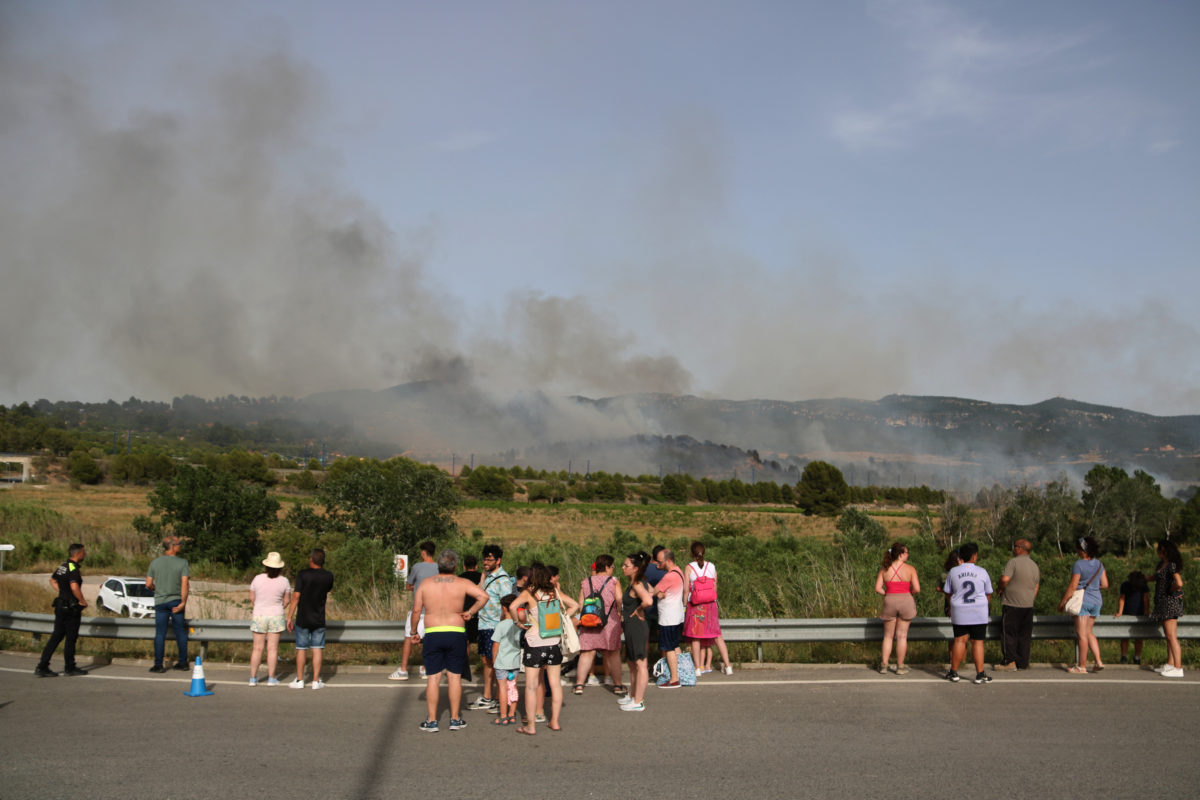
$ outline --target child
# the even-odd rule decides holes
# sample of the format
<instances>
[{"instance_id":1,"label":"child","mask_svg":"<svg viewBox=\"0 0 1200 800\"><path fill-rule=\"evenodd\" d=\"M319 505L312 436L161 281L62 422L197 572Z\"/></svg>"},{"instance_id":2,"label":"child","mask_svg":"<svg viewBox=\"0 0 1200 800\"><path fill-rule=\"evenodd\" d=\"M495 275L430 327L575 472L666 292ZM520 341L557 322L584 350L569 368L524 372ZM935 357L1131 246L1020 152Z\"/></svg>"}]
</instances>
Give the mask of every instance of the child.
<instances>
[{"instance_id":1,"label":"child","mask_svg":"<svg viewBox=\"0 0 1200 800\"><path fill-rule=\"evenodd\" d=\"M1143 616L1148 614L1148 583L1144 574L1140 571L1133 571L1121 585L1117 611L1114 617L1118 618L1125 614L1136 616ZM1132 663L1140 665L1143 648L1143 640L1137 638L1134 642L1135 652ZM1129 639L1122 639L1120 643L1120 663L1124 664L1128 662Z\"/></svg>"},{"instance_id":2,"label":"child","mask_svg":"<svg viewBox=\"0 0 1200 800\"><path fill-rule=\"evenodd\" d=\"M500 599L502 618L492 635L492 658L497 677L498 685L499 716L492 724L505 726L515 723L519 699L517 681L521 659L520 629L513 620L509 606L516 600L517 594L509 594Z\"/></svg>"},{"instance_id":3,"label":"child","mask_svg":"<svg viewBox=\"0 0 1200 800\"><path fill-rule=\"evenodd\" d=\"M978 547L971 542L959 547L959 553L962 563L950 570L942 590L950 596L950 608L954 637L950 668L945 678L953 683L961 680L956 670L965 657L967 640L971 640L973 657L977 673L973 683L982 684L991 682L992 678L984 673L984 641L989 620L989 599L994 590L987 571L977 565Z\"/></svg>"}]
</instances>

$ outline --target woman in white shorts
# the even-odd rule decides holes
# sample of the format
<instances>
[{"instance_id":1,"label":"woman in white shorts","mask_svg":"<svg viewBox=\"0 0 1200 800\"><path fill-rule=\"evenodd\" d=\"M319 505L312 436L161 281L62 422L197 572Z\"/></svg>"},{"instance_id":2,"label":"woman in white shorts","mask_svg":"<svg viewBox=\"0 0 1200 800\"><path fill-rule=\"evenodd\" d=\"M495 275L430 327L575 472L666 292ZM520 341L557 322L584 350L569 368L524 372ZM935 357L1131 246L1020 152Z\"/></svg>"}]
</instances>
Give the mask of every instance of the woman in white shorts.
<instances>
[{"instance_id":1,"label":"woman in white shorts","mask_svg":"<svg viewBox=\"0 0 1200 800\"><path fill-rule=\"evenodd\" d=\"M252 622L250 628L253 639L249 685L254 686L258 684L257 675L265 643L267 652L268 686L277 686L276 669L280 635L286 628L284 608L290 603L291 588L287 579L280 575L285 565L278 552L272 552L261 562L266 568L266 572L255 577L250 584L250 598L252 606Z\"/></svg>"}]
</instances>

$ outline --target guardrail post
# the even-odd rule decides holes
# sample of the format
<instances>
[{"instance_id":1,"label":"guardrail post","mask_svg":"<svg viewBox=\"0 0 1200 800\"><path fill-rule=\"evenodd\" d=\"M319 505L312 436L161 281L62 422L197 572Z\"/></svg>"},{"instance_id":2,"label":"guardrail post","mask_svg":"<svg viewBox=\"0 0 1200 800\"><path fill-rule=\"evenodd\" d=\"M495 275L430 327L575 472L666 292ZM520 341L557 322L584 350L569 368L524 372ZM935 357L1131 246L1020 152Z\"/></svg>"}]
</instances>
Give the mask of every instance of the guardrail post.
<instances>
[{"instance_id":1,"label":"guardrail post","mask_svg":"<svg viewBox=\"0 0 1200 800\"><path fill-rule=\"evenodd\" d=\"M208 640L201 640L200 645L200 651L202 662L208 662L207 653Z\"/></svg>"},{"instance_id":2,"label":"guardrail post","mask_svg":"<svg viewBox=\"0 0 1200 800\"><path fill-rule=\"evenodd\" d=\"M757 661L761 664L764 660L764 656L763 651L762 642L756 642Z\"/></svg>"}]
</instances>

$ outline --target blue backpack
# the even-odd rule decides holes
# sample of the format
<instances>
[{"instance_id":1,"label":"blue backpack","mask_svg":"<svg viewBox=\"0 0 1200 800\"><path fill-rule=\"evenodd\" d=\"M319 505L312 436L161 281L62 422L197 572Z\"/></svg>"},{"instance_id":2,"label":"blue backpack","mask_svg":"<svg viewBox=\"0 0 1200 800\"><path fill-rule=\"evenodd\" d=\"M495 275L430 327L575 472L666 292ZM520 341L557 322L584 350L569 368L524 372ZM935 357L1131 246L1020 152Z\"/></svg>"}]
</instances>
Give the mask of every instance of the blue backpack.
<instances>
[{"instance_id":1,"label":"blue backpack","mask_svg":"<svg viewBox=\"0 0 1200 800\"><path fill-rule=\"evenodd\" d=\"M539 636L546 639L562 636L561 605L557 597L553 595L550 599L537 601L538 616L538 628Z\"/></svg>"},{"instance_id":2,"label":"blue backpack","mask_svg":"<svg viewBox=\"0 0 1200 800\"><path fill-rule=\"evenodd\" d=\"M690 653L680 653L677 658L677 668L680 686L695 686L697 682L695 667ZM661 686L670 682L670 670L668 660L664 657L654 664L653 673L656 684Z\"/></svg>"}]
</instances>

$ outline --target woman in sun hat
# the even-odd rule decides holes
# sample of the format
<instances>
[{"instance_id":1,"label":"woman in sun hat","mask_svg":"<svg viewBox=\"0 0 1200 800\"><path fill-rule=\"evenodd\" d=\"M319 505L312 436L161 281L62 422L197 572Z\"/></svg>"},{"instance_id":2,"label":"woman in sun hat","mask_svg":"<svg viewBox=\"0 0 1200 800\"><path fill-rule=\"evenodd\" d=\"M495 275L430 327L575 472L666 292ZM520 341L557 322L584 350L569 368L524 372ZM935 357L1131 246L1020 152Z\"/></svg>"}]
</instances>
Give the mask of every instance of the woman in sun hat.
<instances>
[{"instance_id":1,"label":"woman in sun hat","mask_svg":"<svg viewBox=\"0 0 1200 800\"><path fill-rule=\"evenodd\" d=\"M254 577L250 586L250 598L252 606L252 622L250 628L253 639L249 685L257 686L257 676L265 642L267 652L268 686L277 686L276 669L280 635L286 628L284 608L290 603L291 588L287 579L281 575L285 564L278 552L270 552L262 562L267 571Z\"/></svg>"}]
</instances>

